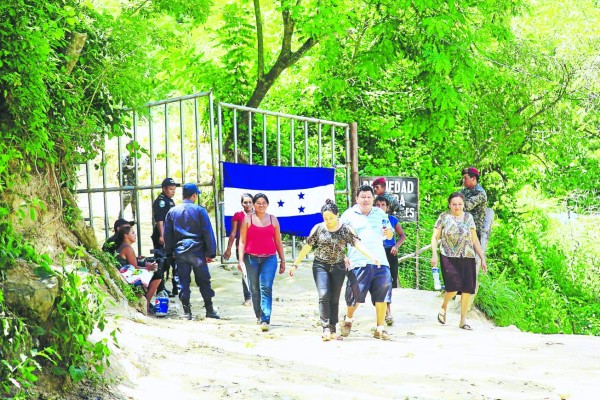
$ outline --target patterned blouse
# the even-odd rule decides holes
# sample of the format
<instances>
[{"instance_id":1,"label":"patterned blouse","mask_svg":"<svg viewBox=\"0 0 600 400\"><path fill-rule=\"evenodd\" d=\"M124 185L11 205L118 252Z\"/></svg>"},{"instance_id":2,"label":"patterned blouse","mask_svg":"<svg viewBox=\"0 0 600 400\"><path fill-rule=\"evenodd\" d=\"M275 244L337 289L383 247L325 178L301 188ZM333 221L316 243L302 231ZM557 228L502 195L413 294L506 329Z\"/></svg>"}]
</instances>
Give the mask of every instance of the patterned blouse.
<instances>
[{"instance_id":1,"label":"patterned blouse","mask_svg":"<svg viewBox=\"0 0 600 400\"><path fill-rule=\"evenodd\" d=\"M473 217L470 213L465 212L462 222L457 222L450 212L444 212L439 217L433 228L441 228L441 242L440 251L443 256L450 257L475 258L475 253L471 237L471 229L475 229L475 225Z\"/></svg>"},{"instance_id":2,"label":"patterned blouse","mask_svg":"<svg viewBox=\"0 0 600 400\"><path fill-rule=\"evenodd\" d=\"M315 260L328 264L336 264L344 261L345 251L348 245L353 245L360 240L356 234L352 232L350 228L347 224L343 223L337 231L332 232L328 231L324 224L325 223L317 224L317 229L307 238L306 243L314 249Z\"/></svg>"}]
</instances>

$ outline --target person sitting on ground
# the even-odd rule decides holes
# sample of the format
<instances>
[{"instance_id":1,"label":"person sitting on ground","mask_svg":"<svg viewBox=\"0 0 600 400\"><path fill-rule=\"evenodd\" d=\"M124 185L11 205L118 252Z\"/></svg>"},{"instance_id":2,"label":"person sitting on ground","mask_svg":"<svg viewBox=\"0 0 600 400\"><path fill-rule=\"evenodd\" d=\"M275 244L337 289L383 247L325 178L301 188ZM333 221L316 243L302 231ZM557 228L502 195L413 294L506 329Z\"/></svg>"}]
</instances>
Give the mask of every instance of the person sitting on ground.
<instances>
[{"instance_id":1,"label":"person sitting on ground","mask_svg":"<svg viewBox=\"0 0 600 400\"><path fill-rule=\"evenodd\" d=\"M373 258L363 245L353 229L348 224L340 224L338 218L339 210L337 206L332 200L328 199L321 209L321 212L324 222L318 224L313 227L304 245L290 270L289 275L293 276L300 263L311 250L315 247L315 253L312 271L319 297L319 306L320 322L323 330L322 335L322 341L328 341L332 339L342 339L336 335L336 326L338 322L339 300L341 291L346 274L345 260L345 249L349 245L354 247L372 261L374 265L379 265L379 261Z\"/></svg>"},{"instance_id":2,"label":"person sitting on ground","mask_svg":"<svg viewBox=\"0 0 600 400\"><path fill-rule=\"evenodd\" d=\"M123 227L131 227L135 225L135 221L128 221L120 218L115 221L113 226L114 230L114 234L106 240L102 247L103 251L109 254L116 255L116 250L118 246L116 244L119 230Z\"/></svg>"},{"instance_id":3,"label":"person sitting on ground","mask_svg":"<svg viewBox=\"0 0 600 400\"><path fill-rule=\"evenodd\" d=\"M137 239L135 230L130 227L132 226L123 226L118 232L116 244L117 246L117 259L121 265L121 266L130 265L138 269L145 269L149 271L157 271L157 263L148 263L137 258L132 244L136 242ZM152 305L151 301L162 279L161 273L155 272L148 285L145 295L148 313L152 313Z\"/></svg>"},{"instance_id":4,"label":"person sitting on ground","mask_svg":"<svg viewBox=\"0 0 600 400\"><path fill-rule=\"evenodd\" d=\"M388 218L390 225L394 231L398 234L398 239L393 238L383 240L383 243L390 269L390 272L392 280L392 289L399 287L398 280L398 273L399 269L398 258L398 250L406 238L404 231L397 218L393 215L389 215ZM387 214L390 200L383 196L377 196L375 200L375 205ZM391 311L391 303L388 302L385 320L388 326L393 326L394 320Z\"/></svg>"}]
</instances>

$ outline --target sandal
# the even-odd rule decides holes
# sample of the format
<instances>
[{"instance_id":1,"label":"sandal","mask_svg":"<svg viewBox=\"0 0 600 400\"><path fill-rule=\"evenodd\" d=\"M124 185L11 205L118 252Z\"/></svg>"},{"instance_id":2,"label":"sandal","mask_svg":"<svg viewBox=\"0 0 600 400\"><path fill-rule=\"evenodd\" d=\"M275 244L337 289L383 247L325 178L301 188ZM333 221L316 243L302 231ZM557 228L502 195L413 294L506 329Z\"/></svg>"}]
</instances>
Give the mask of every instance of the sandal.
<instances>
[{"instance_id":1,"label":"sandal","mask_svg":"<svg viewBox=\"0 0 600 400\"><path fill-rule=\"evenodd\" d=\"M392 326L394 323L394 318L391 316L385 318L385 322L387 325L388 326Z\"/></svg>"},{"instance_id":2,"label":"sandal","mask_svg":"<svg viewBox=\"0 0 600 400\"><path fill-rule=\"evenodd\" d=\"M459 325L459 328L466 330L472 330L472 328L466 323L462 324L464 325Z\"/></svg>"},{"instance_id":3,"label":"sandal","mask_svg":"<svg viewBox=\"0 0 600 400\"><path fill-rule=\"evenodd\" d=\"M446 312L442 313L441 310L438 314L437 318L439 323L444 324L446 323Z\"/></svg>"}]
</instances>

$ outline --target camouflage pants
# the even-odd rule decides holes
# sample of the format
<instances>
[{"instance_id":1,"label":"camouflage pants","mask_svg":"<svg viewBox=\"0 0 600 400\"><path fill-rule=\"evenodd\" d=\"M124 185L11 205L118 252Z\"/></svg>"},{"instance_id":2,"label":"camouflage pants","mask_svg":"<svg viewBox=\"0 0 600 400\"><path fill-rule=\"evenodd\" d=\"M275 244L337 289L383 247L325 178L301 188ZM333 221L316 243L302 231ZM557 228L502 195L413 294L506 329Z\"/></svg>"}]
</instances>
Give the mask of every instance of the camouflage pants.
<instances>
[{"instance_id":1,"label":"camouflage pants","mask_svg":"<svg viewBox=\"0 0 600 400\"><path fill-rule=\"evenodd\" d=\"M133 190L129 190L131 191L124 191L123 194L123 208L120 212L119 214L119 218L123 218L123 214L128 205L131 205L132 212L133 218L135 218L137 209L136 208L136 201L135 194Z\"/></svg>"}]
</instances>

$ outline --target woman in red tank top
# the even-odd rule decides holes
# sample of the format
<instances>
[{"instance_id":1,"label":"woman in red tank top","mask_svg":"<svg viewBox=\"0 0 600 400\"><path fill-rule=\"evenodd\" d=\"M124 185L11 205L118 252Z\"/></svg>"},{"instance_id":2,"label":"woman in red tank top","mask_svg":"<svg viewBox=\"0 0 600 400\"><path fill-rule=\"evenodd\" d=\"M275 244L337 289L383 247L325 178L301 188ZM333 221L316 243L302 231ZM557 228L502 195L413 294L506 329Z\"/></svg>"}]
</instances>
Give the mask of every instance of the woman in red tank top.
<instances>
[{"instance_id":1,"label":"woman in red tank top","mask_svg":"<svg viewBox=\"0 0 600 400\"><path fill-rule=\"evenodd\" d=\"M279 254L280 260L279 274L283 274L285 270L285 258L281 238L279 222L276 217L266 213L269 202L267 196L261 192L253 196L254 213L246 217L241 227L238 253L238 269L247 274L250 286L254 311L262 331L268 331L271 317L272 301L272 290L274 278L277 270L277 257L275 253Z\"/></svg>"}]
</instances>

